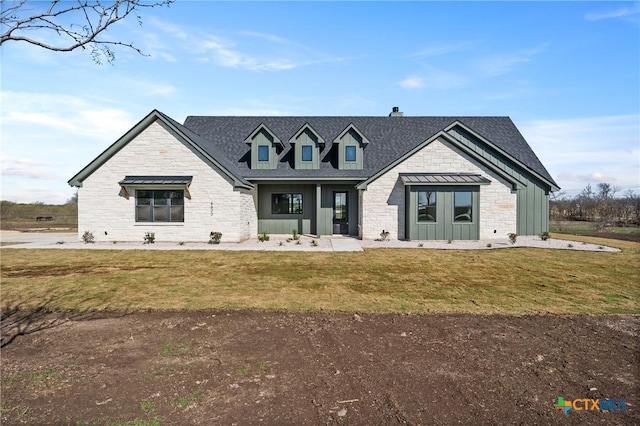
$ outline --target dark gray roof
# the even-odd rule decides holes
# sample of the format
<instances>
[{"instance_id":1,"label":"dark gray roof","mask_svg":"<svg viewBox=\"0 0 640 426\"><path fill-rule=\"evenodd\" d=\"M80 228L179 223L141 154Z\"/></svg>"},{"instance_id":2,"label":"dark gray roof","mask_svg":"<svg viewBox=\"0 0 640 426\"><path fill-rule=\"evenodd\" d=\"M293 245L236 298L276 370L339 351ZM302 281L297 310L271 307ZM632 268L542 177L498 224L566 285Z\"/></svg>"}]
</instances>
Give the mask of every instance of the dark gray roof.
<instances>
[{"instance_id":1,"label":"dark gray roof","mask_svg":"<svg viewBox=\"0 0 640 426\"><path fill-rule=\"evenodd\" d=\"M430 138L456 122L461 123L553 184L553 179L532 150L509 117L390 117L340 116L332 117L312 116L266 117L210 116L188 116L183 126L194 133L194 141L215 158L222 156L227 160L225 164L248 180L255 178L313 178L368 178ZM284 143L283 155L276 170L253 170L249 168L250 149L244 141L262 123ZM305 123L309 125L327 142L321 154L321 165L319 170L296 170L293 166L290 139ZM333 140L350 124L354 125L370 143L364 148L364 170L337 170Z\"/></svg>"},{"instance_id":2,"label":"dark gray roof","mask_svg":"<svg viewBox=\"0 0 640 426\"><path fill-rule=\"evenodd\" d=\"M404 174L399 175L404 184L433 184L437 185L458 184L489 184L491 181L478 174L454 173L448 173L438 174L434 173Z\"/></svg>"}]
</instances>

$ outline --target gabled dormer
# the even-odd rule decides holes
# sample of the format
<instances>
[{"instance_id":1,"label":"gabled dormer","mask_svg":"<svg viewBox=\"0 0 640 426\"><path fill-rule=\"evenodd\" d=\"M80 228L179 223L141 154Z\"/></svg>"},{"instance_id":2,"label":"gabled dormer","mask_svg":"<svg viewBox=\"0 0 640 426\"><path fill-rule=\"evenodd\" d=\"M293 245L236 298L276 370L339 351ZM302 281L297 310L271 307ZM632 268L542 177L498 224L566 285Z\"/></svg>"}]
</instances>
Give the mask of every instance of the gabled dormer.
<instances>
[{"instance_id":1,"label":"gabled dormer","mask_svg":"<svg viewBox=\"0 0 640 426\"><path fill-rule=\"evenodd\" d=\"M289 141L294 148L294 165L295 169L319 169L320 165L320 154L322 150L321 148L325 143L324 139L308 124L304 124L301 128Z\"/></svg>"},{"instance_id":2,"label":"gabled dormer","mask_svg":"<svg viewBox=\"0 0 640 426\"><path fill-rule=\"evenodd\" d=\"M245 143L249 144L251 148L251 161L250 165L251 169L276 169L278 164L278 157L284 148L282 143L278 137L264 124L260 124L245 140Z\"/></svg>"},{"instance_id":3,"label":"gabled dormer","mask_svg":"<svg viewBox=\"0 0 640 426\"><path fill-rule=\"evenodd\" d=\"M344 170L362 170L364 166L363 156L365 147L369 142L353 124L349 124L333 142L337 146L338 156L338 168Z\"/></svg>"}]
</instances>

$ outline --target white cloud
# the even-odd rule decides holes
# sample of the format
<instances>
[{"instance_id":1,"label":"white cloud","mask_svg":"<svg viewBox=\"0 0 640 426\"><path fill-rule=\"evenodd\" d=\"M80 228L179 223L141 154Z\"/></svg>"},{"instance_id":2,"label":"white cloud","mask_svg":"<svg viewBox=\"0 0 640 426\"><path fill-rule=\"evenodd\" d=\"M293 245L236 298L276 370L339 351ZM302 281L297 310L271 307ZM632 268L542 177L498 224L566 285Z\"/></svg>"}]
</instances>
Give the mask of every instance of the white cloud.
<instances>
[{"instance_id":1,"label":"white cloud","mask_svg":"<svg viewBox=\"0 0 640 426\"><path fill-rule=\"evenodd\" d=\"M629 19L636 18L640 13L640 4L636 2L630 6L602 12L594 12L588 13L585 17L586 20L591 21L597 21L609 19Z\"/></svg>"},{"instance_id":2,"label":"white cloud","mask_svg":"<svg viewBox=\"0 0 640 426\"><path fill-rule=\"evenodd\" d=\"M424 82L422 78L418 77L408 77L398 83L402 88L409 89L416 89L423 88L424 86Z\"/></svg>"},{"instance_id":3,"label":"white cloud","mask_svg":"<svg viewBox=\"0 0 640 426\"><path fill-rule=\"evenodd\" d=\"M47 170L50 166L50 165L44 162L23 158L2 158L2 175L7 176L24 177L34 179L40 179L51 180L59 178L55 174Z\"/></svg>"},{"instance_id":4,"label":"white cloud","mask_svg":"<svg viewBox=\"0 0 640 426\"><path fill-rule=\"evenodd\" d=\"M521 65L531 62L534 57L545 51L546 47L539 47L535 48L527 49L516 52L503 54L491 55L476 61L477 68L486 75L491 77L503 75L513 71Z\"/></svg>"},{"instance_id":5,"label":"white cloud","mask_svg":"<svg viewBox=\"0 0 640 426\"><path fill-rule=\"evenodd\" d=\"M534 120L517 124L523 135L561 187L571 194L575 194L588 183L608 182L624 188L638 188L640 183L640 118L635 115L622 115L620 116L588 117L571 119L545 120Z\"/></svg>"},{"instance_id":6,"label":"white cloud","mask_svg":"<svg viewBox=\"0 0 640 426\"><path fill-rule=\"evenodd\" d=\"M476 42L459 42L457 43L452 43L434 44L411 54L407 56L409 57L422 58L440 56L449 54L468 50L472 45L476 44Z\"/></svg>"},{"instance_id":7,"label":"white cloud","mask_svg":"<svg viewBox=\"0 0 640 426\"><path fill-rule=\"evenodd\" d=\"M175 57L169 52L176 49L191 54L194 61L202 63L212 63L225 68L240 69L259 72L264 71L281 71L324 63L342 61L343 58L331 57L273 34L251 31L239 31L234 40L228 35L224 37L196 28L187 28L161 21L157 19L151 19L152 26L164 33L164 38L153 33L145 35L146 43L150 48L153 56L167 60L174 61ZM177 46L167 46L167 34ZM251 40L241 45L242 38Z\"/></svg>"}]
</instances>

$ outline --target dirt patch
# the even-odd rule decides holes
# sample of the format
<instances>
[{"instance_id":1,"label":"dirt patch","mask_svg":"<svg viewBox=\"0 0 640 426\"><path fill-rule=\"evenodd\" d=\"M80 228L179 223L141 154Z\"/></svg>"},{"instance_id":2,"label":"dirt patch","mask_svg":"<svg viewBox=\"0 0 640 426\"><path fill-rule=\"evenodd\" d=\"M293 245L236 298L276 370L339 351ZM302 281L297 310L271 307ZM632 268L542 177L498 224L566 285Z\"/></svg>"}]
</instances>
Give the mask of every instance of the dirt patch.
<instances>
[{"instance_id":1,"label":"dirt patch","mask_svg":"<svg viewBox=\"0 0 640 426\"><path fill-rule=\"evenodd\" d=\"M68 314L4 312L2 322L2 424L134 424L368 424L541 424L562 423L636 424L640 422L638 365L640 316L570 316L430 315L301 313L249 311L177 313L132 313ZM552 407L559 396L569 400L580 398L626 398L626 411L572 411L565 415Z\"/></svg>"}]
</instances>

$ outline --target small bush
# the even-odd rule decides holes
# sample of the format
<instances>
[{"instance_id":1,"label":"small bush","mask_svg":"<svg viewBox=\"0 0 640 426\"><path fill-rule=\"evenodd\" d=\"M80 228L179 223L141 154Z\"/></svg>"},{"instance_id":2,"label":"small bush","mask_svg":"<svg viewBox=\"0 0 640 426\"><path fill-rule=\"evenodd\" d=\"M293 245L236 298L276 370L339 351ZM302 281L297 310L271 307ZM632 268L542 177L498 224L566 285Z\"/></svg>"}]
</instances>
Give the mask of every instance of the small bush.
<instances>
[{"instance_id":1,"label":"small bush","mask_svg":"<svg viewBox=\"0 0 640 426\"><path fill-rule=\"evenodd\" d=\"M419 243L418 246L420 248L424 247L424 243Z\"/></svg>"},{"instance_id":2,"label":"small bush","mask_svg":"<svg viewBox=\"0 0 640 426\"><path fill-rule=\"evenodd\" d=\"M447 239L447 244L452 244L452 240L450 238L448 241Z\"/></svg>"},{"instance_id":3,"label":"small bush","mask_svg":"<svg viewBox=\"0 0 640 426\"><path fill-rule=\"evenodd\" d=\"M299 245L301 244L301 242L299 239L295 241L297 242L294 244Z\"/></svg>"},{"instance_id":4,"label":"small bush","mask_svg":"<svg viewBox=\"0 0 640 426\"><path fill-rule=\"evenodd\" d=\"M292 229L292 239L295 240L299 240L300 236L299 238L298 230L296 229Z\"/></svg>"},{"instance_id":5,"label":"small bush","mask_svg":"<svg viewBox=\"0 0 640 426\"><path fill-rule=\"evenodd\" d=\"M540 235L541 240L546 241L549 239L550 239L550 235L548 231L544 231L546 232L542 232Z\"/></svg>"},{"instance_id":6,"label":"small bush","mask_svg":"<svg viewBox=\"0 0 640 426\"><path fill-rule=\"evenodd\" d=\"M573 248L574 247L573 244L570 243L566 246L569 248Z\"/></svg>"},{"instance_id":7,"label":"small bush","mask_svg":"<svg viewBox=\"0 0 640 426\"><path fill-rule=\"evenodd\" d=\"M383 229L381 233L380 232L381 241L389 241L389 238L390 232Z\"/></svg>"},{"instance_id":8,"label":"small bush","mask_svg":"<svg viewBox=\"0 0 640 426\"><path fill-rule=\"evenodd\" d=\"M93 234L89 231L85 231L82 236L83 241L86 243L94 243L95 238Z\"/></svg>"},{"instance_id":9,"label":"small bush","mask_svg":"<svg viewBox=\"0 0 640 426\"><path fill-rule=\"evenodd\" d=\"M314 239L315 240L311 240L310 244L312 245L310 246L317 247L318 245L318 244L316 240Z\"/></svg>"},{"instance_id":10,"label":"small bush","mask_svg":"<svg viewBox=\"0 0 640 426\"><path fill-rule=\"evenodd\" d=\"M144 244L151 244L155 243L155 233L153 232L147 232L144 237L143 240L144 240Z\"/></svg>"},{"instance_id":11,"label":"small bush","mask_svg":"<svg viewBox=\"0 0 640 426\"><path fill-rule=\"evenodd\" d=\"M487 248L491 248L492 247L492 243L487 243L486 246Z\"/></svg>"},{"instance_id":12,"label":"small bush","mask_svg":"<svg viewBox=\"0 0 640 426\"><path fill-rule=\"evenodd\" d=\"M515 233L509 233L508 236L509 240L511 244L515 244L517 241L517 234Z\"/></svg>"},{"instance_id":13,"label":"small bush","mask_svg":"<svg viewBox=\"0 0 640 426\"><path fill-rule=\"evenodd\" d=\"M214 231L210 232L209 240L209 244L219 244L222 236L222 233L217 231Z\"/></svg>"},{"instance_id":14,"label":"small bush","mask_svg":"<svg viewBox=\"0 0 640 426\"><path fill-rule=\"evenodd\" d=\"M268 233L264 232L264 233L258 236L258 240L261 242L269 241L270 239L270 237Z\"/></svg>"},{"instance_id":15,"label":"small bush","mask_svg":"<svg viewBox=\"0 0 640 426\"><path fill-rule=\"evenodd\" d=\"M283 246L284 245L283 241L280 241L279 244L279 246Z\"/></svg>"}]
</instances>

